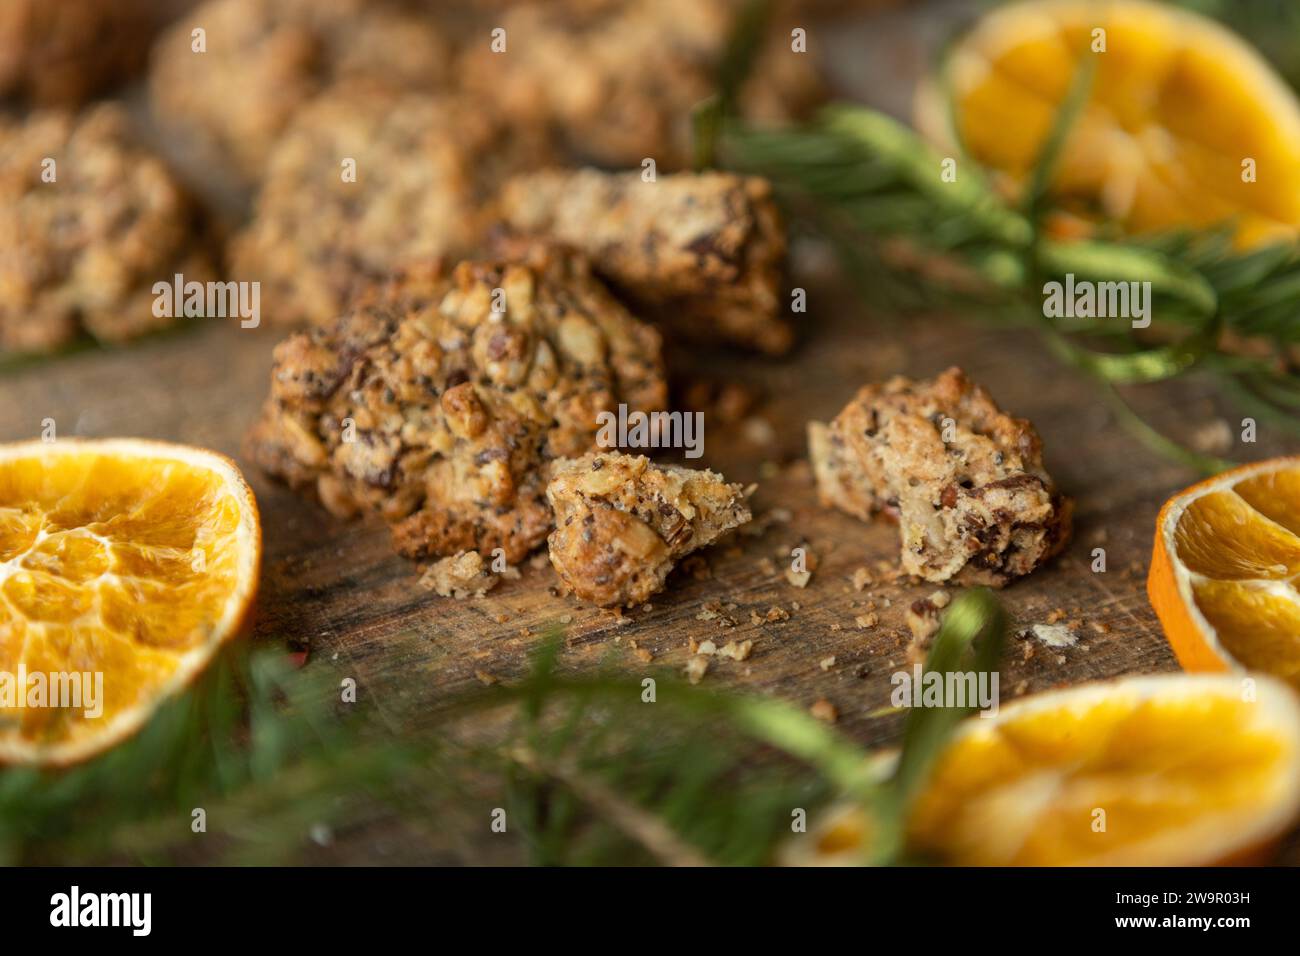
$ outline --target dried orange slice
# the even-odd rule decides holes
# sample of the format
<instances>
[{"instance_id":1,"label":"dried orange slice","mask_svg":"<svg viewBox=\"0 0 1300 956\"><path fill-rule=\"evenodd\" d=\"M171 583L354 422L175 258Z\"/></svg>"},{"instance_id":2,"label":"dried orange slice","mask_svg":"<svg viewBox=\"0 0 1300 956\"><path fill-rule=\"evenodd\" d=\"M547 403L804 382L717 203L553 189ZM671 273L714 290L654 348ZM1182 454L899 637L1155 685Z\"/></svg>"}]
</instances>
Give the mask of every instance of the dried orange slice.
<instances>
[{"instance_id":1,"label":"dried orange slice","mask_svg":"<svg viewBox=\"0 0 1300 956\"><path fill-rule=\"evenodd\" d=\"M1188 671L1246 669L1269 672L1300 688L1300 597L1295 584L1300 571L1300 457L1274 459L1243 466L1198 483L1170 499L1159 512L1147 594L1181 664Z\"/></svg>"},{"instance_id":2,"label":"dried orange slice","mask_svg":"<svg viewBox=\"0 0 1300 956\"><path fill-rule=\"evenodd\" d=\"M953 865L1198 865L1256 860L1300 817L1300 699L1287 685L1268 677L1176 674L1125 678L1036 695L1003 707L995 717L967 719L940 755L929 780L908 814L906 844L912 855ZM783 862L825 864L858 862L872 831L861 809L844 807L828 813L824 823L792 841Z\"/></svg>"},{"instance_id":3,"label":"dried orange slice","mask_svg":"<svg viewBox=\"0 0 1300 956\"><path fill-rule=\"evenodd\" d=\"M984 16L953 48L941 79L924 85L917 97L917 126L928 138L949 149L958 138L976 161L994 171L1013 193L1027 181L1082 63L1095 65L1089 95L1058 155L1051 188L1057 198L1091 207L1136 233L1235 221L1240 246L1296 238L1300 220L1300 104L1291 90L1252 47L1213 20L1169 5L1141 0L1035 0L998 7Z\"/></svg>"},{"instance_id":4,"label":"dried orange slice","mask_svg":"<svg viewBox=\"0 0 1300 956\"><path fill-rule=\"evenodd\" d=\"M220 455L192 447L129 439L0 444L0 763L60 765L81 760L109 747L141 727L162 700L180 690L209 663L223 643L241 632L257 589L261 549L260 524L254 496L234 463Z\"/></svg>"}]
</instances>

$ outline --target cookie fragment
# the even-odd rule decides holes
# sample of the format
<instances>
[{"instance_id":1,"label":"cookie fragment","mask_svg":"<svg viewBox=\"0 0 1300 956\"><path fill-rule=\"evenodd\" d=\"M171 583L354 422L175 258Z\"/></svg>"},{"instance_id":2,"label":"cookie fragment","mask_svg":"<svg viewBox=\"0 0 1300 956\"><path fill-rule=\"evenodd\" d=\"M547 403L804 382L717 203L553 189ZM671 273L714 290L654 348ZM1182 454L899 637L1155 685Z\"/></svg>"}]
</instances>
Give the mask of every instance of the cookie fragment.
<instances>
[{"instance_id":1,"label":"cookie fragment","mask_svg":"<svg viewBox=\"0 0 1300 956\"><path fill-rule=\"evenodd\" d=\"M332 328L297 334L276 347L270 398L246 441L246 453L266 470L296 487L313 489L328 510L341 515L373 510L390 523L399 552L415 558L474 550L488 555L499 546L512 564L542 543L552 524L545 491L553 460L595 448L598 412L615 410L620 402L645 413L662 409L667 402L658 331L632 317L592 275L581 257L552 250L528 263L464 262L449 272L436 265L404 272L369 292Z\"/></svg>"},{"instance_id":2,"label":"cookie fragment","mask_svg":"<svg viewBox=\"0 0 1300 956\"><path fill-rule=\"evenodd\" d=\"M638 172L612 173L585 169L544 171L517 176L506 183L499 199L499 214L511 230L550 237L586 252L598 273L627 298L678 336L694 341L730 342L769 353L784 353L792 343L792 330L780 313L786 242L782 220L767 180L715 172L662 175L647 183Z\"/></svg>"},{"instance_id":3,"label":"cookie fragment","mask_svg":"<svg viewBox=\"0 0 1300 956\"><path fill-rule=\"evenodd\" d=\"M183 189L161 160L140 145L123 108L106 102L79 113L61 110L37 111L22 119L0 116L0 351L48 352L70 343L84 331L103 341L118 342L171 324L173 317L155 315L153 285L182 272L187 280L205 281L212 275L208 252L195 240L194 210Z\"/></svg>"},{"instance_id":4,"label":"cookie fragment","mask_svg":"<svg viewBox=\"0 0 1300 956\"><path fill-rule=\"evenodd\" d=\"M176 21L156 43L149 82L152 109L173 135L199 140L206 151L250 181L258 181L282 132L304 104L337 83L340 88L373 82L393 89L433 91L443 87L451 73L449 44L428 20L382 0L210 0ZM206 51L195 52L192 32L197 26L206 30ZM326 169L337 166L340 156L326 152L317 157Z\"/></svg>"},{"instance_id":5,"label":"cookie fragment","mask_svg":"<svg viewBox=\"0 0 1300 956\"><path fill-rule=\"evenodd\" d=\"M490 567L476 551L463 551L441 559L429 567L420 578L420 585L440 596L462 600L472 595L481 597L497 585L500 579L499 575L491 571Z\"/></svg>"},{"instance_id":6,"label":"cookie fragment","mask_svg":"<svg viewBox=\"0 0 1300 956\"><path fill-rule=\"evenodd\" d=\"M1000 586L1035 569L1063 548L1071 529L1071 501L1059 493L1043 465L1040 439L1030 422L1003 414L985 390L954 366L929 382L897 377L883 385L866 385L829 425L813 422L809 426L810 453L822 502L865 520L882 511L900 523L903 571L931 581Z\"/></svg>"},{"instance_id":7,"label":"cookie fragment","mask_svg":"<svg viewBox=\"0 0 1300 956\"><path fill-rule=\"evenodd\" d=\"M546 494L555 515L555 529L548 538L551 562L561 579L578 597L604 607L638 604L661 589L675 562L751 519L741 484L729 484L715 472L653 463L643 456L604 451L557 462Z\"/></svg>"}]
</instances>

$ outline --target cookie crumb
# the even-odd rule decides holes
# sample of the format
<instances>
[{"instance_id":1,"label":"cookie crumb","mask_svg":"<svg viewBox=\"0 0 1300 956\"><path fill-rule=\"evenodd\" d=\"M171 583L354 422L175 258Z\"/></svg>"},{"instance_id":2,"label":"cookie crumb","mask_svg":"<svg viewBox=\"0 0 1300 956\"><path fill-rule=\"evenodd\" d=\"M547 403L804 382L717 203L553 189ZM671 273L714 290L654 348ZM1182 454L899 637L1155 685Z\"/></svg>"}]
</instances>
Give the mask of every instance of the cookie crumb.
<instances>
[{"instance_id":1,"label":"cookie crumb","mask_svg":"<svg viewBox=\"0 0 1300 956\"><path fill-rule=\"evenodd\" d=\"M812 716L827 723L835 723L838 718L838 712L836 708L830 701L825 698L820 698L812 704L809 711Z\"/></svg>"},{"instance_id":2,"label":"cookie crumb","mask_svg":"<svg viewBox=\"0 0 1300 956\"><path fill-rule=\"evenodd\" d=\"M479 553L472 551L462 551L436 562L427 569L419 580L420 586L443 597L451 597L457 600L464 600L472 595L481 597L498 584L501 576L492 572Z\"/></svg>"},{"instance_id":3,"label":"cookie crumb","mask_svg":"<svg viewBox=\"0 0 1300 956\"><path fill-rule=\"evenodd\" d=\"M685 667L685 673L690 684L694 685L700 683L708 670L709 666L709 660L706 656L697 655L690 658Z\"/></svg>"},{"instance_id":4,"label":"cookie crumb","mask_svg":"<svg viewBox=\"0 0 1300 956\"><path fill-rule=\"evenodd\" d=\"M753 640L747 639L739 642L730 641L718 651L718 656L727 657L737 661L743 661L748 659L751 653L753 645Z\"/></svg>"},{"instance_id":5,"label":"cookie crumb","mask_svg":"<svg viewBox=\"0 0 1300 956\"><path fill-rule=\"evenodd\" d=\"M1033 636L1046 646L1056 648L1075 646L1078 639L1076 634L1067 627L1057 624L1035 624L1029 629Z\"/></svg>"}]
</instances>

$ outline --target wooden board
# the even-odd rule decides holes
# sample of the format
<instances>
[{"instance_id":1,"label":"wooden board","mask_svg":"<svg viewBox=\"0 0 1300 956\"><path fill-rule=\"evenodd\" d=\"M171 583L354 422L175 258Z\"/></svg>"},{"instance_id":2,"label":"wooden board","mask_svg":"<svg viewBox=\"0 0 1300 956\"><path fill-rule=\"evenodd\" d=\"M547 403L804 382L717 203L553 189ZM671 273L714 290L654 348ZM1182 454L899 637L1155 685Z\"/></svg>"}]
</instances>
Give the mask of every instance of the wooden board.
<instances>
[{"instance_id":1,"label":"wooden board","mask_svg":"<svg viewBox=\"0 0 1300 956\"><path fill-rule=\"evenodd\" d=\"M1163 499L1195 476L1149 452L1115 422L1088 381L1062 368L1027 330L992 330L951 316L903 320L868 315L848 294L821 286L806 321L805 340L794 355L781 361L733 355L685 355L678 360L683 372L756 385L764 398L745 422L723 428L706 422L704 463L738 481L759 483L753 502L760 521L779 515L761 535L738 535L707 553L708 579L676 571L666 592L622 618L554 595L555 577L549 566L531 567L481 600L441 600L418 587L416 566L392 554L384 527L334 519L241 461L262 507L266 554L257 642L307 642L314 662L358 679L360 693L379 706L418 712L489 674L505 682L522 675L542 631L564 622L569 638L562 664L580 669L614 657L634 673L648 666L631 650L633 642L654 654L653 666L685 666L691 640L753 640L748 661L714 660L706 683L771 693L806 707L823 697L837 707L841 729L868 745L896 743L902 718L870 715L889 704L890 674L905 662L905 608L936 588L886 582L857 593L850 582L854 569L896 560L896 527L862 522L819 508L803 456L806 421L831 417L859 384L899 372L926 376L956 362L989 387L1003 406L1034 421L1044 437L1049 470L1078 503L1075 541L1054 564L1001 592L1016 634L1062 611L1080 636L1077 646L1053 650L1031 638L1013 638L1001 677L1004 698L1117 674L1174 670L1177 665L1144 596L1144 582L1155 515ZM197 328L121 350L83 353L0 377L0 441L33 437L50 417L61 435L128 435L197 443L238 457L241 437L266 392L275 329L244 330L213 320ZM1207 390L1194 381L1138 391L1136 400L1173 434L1187 438L1220 415ZM795 589L781 574L795 545L804 545L819 561L809 586ZM1243 458L1299 450L1265 430ZM1092 548L1106 548L1107 572L1091 572ZM879 625L857 627L873 600ZM766 621L772 607L789 614L788 620Z\"/></svg>"}]
</instances>

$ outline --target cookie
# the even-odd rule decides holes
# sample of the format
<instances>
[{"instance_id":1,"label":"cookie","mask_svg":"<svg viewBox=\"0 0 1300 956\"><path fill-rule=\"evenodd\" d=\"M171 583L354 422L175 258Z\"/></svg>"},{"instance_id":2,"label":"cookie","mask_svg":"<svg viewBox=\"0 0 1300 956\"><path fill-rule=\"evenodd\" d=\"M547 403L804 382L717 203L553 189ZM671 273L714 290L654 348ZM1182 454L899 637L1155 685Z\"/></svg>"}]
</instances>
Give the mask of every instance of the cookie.
<instances>
[{"instance_id":1,"label":"cookie","mask_svg":"<svg viewBox=\"0 0 1300 956\"><path fill-rule=\"evenodd\" d=\"M579 256L552 249L526 263L462 262L449 273L437 267L406 272L370 292L332 329L296 334L276 348L271 394L246 444L248 454L266 470L298 487L314 489L328 509L341 516L371 509L390 523L398 551L410 557L444 556L471 549L486 556L499 547L514 564L543 542L552 524L544 493L554 460L580 455L595 445L598 412L615 410L620 402L647 413L665 407L666 394L658 331L634 317L610 295Z\"/></svg>"},{"instance_id":2,"label":"cookie","mask_svg":"<svg viewBox=\"0 0 1300 956\"><path fill-rule=\"evenodd\" d=\"M519 126L541 124L555 128L578 156L603 166L639 167L643 159L653 158L661 170L682 169L691 163L691 112L696 105L717 92L723 56L744 4L735 0L658 0L652 4L621 0L590 0L580 3L544 3L509 6L466 49L457 75L464 86ZM803 114L822 97L822 87L809 53L793 53L788 30L773 28L737 104L746 115L765 121L782 122Z\"/></svg>"},{"instance_id":3,"label":"cookie","mask_svg":"<svg viewBox=\"0 0 1300 956\"><path fill-rule=\"evenodd\" d=\"M208 253L195 237L193 206L167 166L140 145L121 107L104 103L80 114L68 111L39 111L23 119L0 117L0 352L48 352L66 345L85 332L104 342L119 342L172 323L173 318L155 311L154 284L182 273L186 280L205 281L212 275Z\"/></svg>"},{"instance_id":4,"label":"cookie","mask_svg":"<svg viewBox=\"0 0 1300 956\"><path fill-rule=\"evenodd\" d=\"M545 144L534 142L525 132L515 135L473 103L448 97L395 93L366 86L325 94L301 111L277 145L249 225L230 245L232 271L242 279L261 281L264 310L273 322L331 324L346 307L354 293L407 262L465 253L478 243L484 222L484 203L504 177L530 158L546 156Z\"/></svg>"},{"instance_id":5,"label":"cookie","mask_svg":"<svg viewBox=\"0 0 1300 956\"><path fill-rule=\"evenodd\" d=\"M566 586L579 597L603 607L639 604L662 589L675 562L752 519L742 487L711 471L655 464L644 456L602 451L557 463L546 494L555 515L555 529L547 539L551 563Z\"/></svg>"},{"instance_id":6,"label":"cookie","mask_svg":"<svg viewBox=\"0 0 1300 956\"><path fill-rule=\"evenodd\" d=\"M335 85L345 87L366 81L400 89L430 92L445 85L451 74L451 48L432 21L383 0L209 0L181 18L159 38L153 53L149 87L152 110L173 136L199 139L207 152L249 181L259 181L278 139L298 111L319 94ZM196 52L193 30L203 29L205 52Z\"/></svg>"},{"instance_id":7,"label":"cookie","mask_svg":"<svg viewBox=\"0 0 1300 956\"><path fill-rule=\"evenodd\" d=\"M640 309L663 324L673 337L693 341L732 343L774 354L789 349L793 330L780 314L786 243L784 228L768 182L759 178L712 172L669 174L645 182L639 173L604 173L593 169L544 171L517 176L503 186L497 212L512 231L548 236L587 253L598 273Z\"/></svg>"},{"instance_id":8,"label":"cookie","mask_svg":"<svg viewBox=\"0 0 1300 956\"><path fill-rule=\"evenodd\" d=\"M1043 465L1041 440L1030 422L1002 413L985 389L969 380L959 368L951 368L932 380L918 382L899 376L882 385L866 385L829 425L814 422L809 425L810 452L822 503L864 519L883 512L898 519L901 534L903 571L930 581L1001 586L1034 570L1063 548L1071 531L1071 502L1058 491Z\"/></svg>"}]
</instances>

